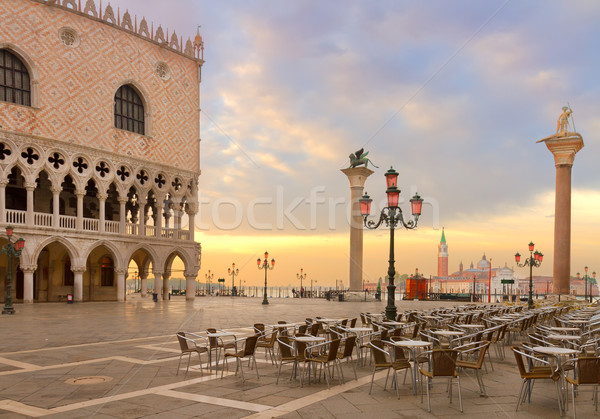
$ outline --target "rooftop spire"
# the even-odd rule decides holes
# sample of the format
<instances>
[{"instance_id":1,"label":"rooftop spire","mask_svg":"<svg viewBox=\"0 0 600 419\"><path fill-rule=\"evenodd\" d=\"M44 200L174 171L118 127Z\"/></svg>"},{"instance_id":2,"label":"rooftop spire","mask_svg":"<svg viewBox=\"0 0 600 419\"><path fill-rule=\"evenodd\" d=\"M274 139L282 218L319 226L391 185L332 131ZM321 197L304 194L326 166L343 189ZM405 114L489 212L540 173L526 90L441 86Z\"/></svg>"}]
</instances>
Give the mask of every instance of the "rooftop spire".
<instances>
[{"instance_id":1,"label":"rooftop spire","mask_svg":"<svg viewBox=\"0 0 600 419\"><path fill-rule=\"evenodd\" d=\"M444 230L444 226L442 229L441 243L446 243L445 235Z\"/></svg>"}]
</instances>

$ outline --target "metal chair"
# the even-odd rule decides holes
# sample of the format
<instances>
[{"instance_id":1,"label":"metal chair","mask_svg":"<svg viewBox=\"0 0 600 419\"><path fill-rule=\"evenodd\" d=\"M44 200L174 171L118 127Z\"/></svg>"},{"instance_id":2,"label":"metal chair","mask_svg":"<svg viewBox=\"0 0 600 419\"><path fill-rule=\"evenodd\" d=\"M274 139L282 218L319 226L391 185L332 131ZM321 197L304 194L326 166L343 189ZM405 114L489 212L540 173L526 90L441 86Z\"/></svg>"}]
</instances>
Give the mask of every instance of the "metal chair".
<instances>
[{"instance_id":1,"label":"metal chair","mask_svg":"<svg viewBox=\"0 0 600 419\"><path fill-rule=\"evenodd\" d=\"M177 374L178 376L181 360L183 355L188 353L188 362L186 370L186 375L187 375L189 368L192 353L197 353L199 358L201 375L203 374L201 366L202 363L201 358L201 353L205 353L209 351L208 344L204 346L198 346L195 340L208 340L204 337L191 333L181 332L177 332L177 336L180 346L181 352L177 369ZM196 339L192 339L187 336L192 336Z\"/></svg>"},{"instance_id":2,"label":"metal chair","mask_svg":"<svg viewBox=\"0 0 600 419\"><path fill-rule=\"evenodd\" d=\"M432 380L437 377L446 378L449 382L448 392L449 392L450 403L452 403L452 388L453 380L457 378L460 411L463 412L462 397L460 383L460 377L456 370L456 364L457 356L459 352L455 349L434 349L423 353L429 355L431 369L428 371L421 368L420 373L425 377L427 381L426 385L428 405L428 412L431 412L430 391L430 385ZM423 402L423 393L421 390L421 402ZM423 383L421 380L421 387Z\"/></svg>"},{"instance_id":3,"label":"metal chair","mask_svg":"<svg viewBox=\"0 0 600 419\"><path fill-rule=\"evenodd\" d=\"M574 418L576 418L576 408L575 404L576 392L576 386L578 391L581 386L592 386L593 396L595 411L598 411L598 386L600 383L600 357L580 357L575 359L567 361L576 363L577 378L565 377L567 382L571 384L573 409Z\"/></svg>"},{"instance_id":4,"label":"metal chair","mask_svg":"<svg viewBox=\"0 0 600 419\"><path fill-rule=\"evenodd\" d=\"M238 340L237 342L241 341L245 341L244 349L235 353L225 352L224 357L228 369L228 365L226 361L228 357L232 357L236 359L236 375L237 375L238 368L241 372L242 380L243 383L245 380L243 369L243 364L242 360L247 359L254 362L254 367L256 371L257 379L259 379L259 376L256 362L255 353L257 342L259 335L257 334L246 338ZM223 368L222 373L221 378L223 378ZM251 363L249 368L252 368Z\"/></svg>"}]
</instances>

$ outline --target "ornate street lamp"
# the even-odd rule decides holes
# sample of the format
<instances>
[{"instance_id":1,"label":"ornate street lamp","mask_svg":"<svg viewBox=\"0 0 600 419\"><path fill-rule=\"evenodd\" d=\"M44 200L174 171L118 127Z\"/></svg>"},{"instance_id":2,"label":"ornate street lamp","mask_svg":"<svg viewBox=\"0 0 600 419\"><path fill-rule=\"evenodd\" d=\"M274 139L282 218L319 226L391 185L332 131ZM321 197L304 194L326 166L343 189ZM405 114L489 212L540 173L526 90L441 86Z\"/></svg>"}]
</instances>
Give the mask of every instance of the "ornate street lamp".
<instances>
[{"instance_id":1,"label":"ornate street lamp","mask_svg":"<svg viewBox=\"0 0 600 419\"><path fill-rule=\"evenodd\" d=\"M210 297L211 293L211 281L214 277L214 273L211 274L211 272L209 269L207 274L205 274L205 279L208 280L208 285L209 285L208 290L208 294Z\"/></svg>"},{"instance_id":2,"label":"ornate street lamp","mask_svg":"<svg viewBox=\"0 0 600 419\"><path fill-rule=\"evenodd\" d=\"M269 304L269 302L267 298L267 274L268 270L270 270L274 269L275 261L274 259L271 259L271 263L269 266L268 256L268 252L264 252L264 261L261 261L261 258L258 258L257 261L258 269L264 269L265 271L264 295L264 296L262 304Z\"/></svg>"},{"instance_id":3,"label":"ornate street lamp","mask_svg":"<svg viewBox=\"0 0 600 419\"><path fill-rule=\"evenodd\" d=\"M308 275L303 273L303 268L300 269L300 274L297 274L297 279L299 279L301 283L300 293L300 297L303 298L304 290L303 292L302 280L306 278L307 276ZM312 292L312 285L311 287L311 294Z\"/></svg>"},{"instance_id":4,"label":"ornate street lamp","mask_svg":"<svg viewBox=\"0 0 600 419\"><path fill-rule=\"evenodd\" d=\"M11 292L12 288L11 267L12 257L19 258L24 247L25 241L23 238L19 238L14 244L11 240L13 233L13 227L10 225L6 227L6 234L9 242L1 248L0 254L7 254L6 296L5 299L5 305L1 314L14 314L15 312L12 303L12 294Z\"/></svg>"},{"instance_id":5,"label":"ornate street lamp","mask_svg":"<svg viewBox=\"0 0 600 419\"><path fill-rule=\"evenodd\" d=\"M228 273L232 278L232 296L235 296L234 292L235 284L235 279L234 281L235 276L239 274L239 269L236 269L235 267L235 263L232 263L232 267L230 268L228 268ZM237 294L239 295L239 289Z\"/></svg>"},{"instance_id":6,"label":"ornate street lamp","mask_svg":"<svg viewBox=\"0 0 600 419\"><path fill-rule=\"evenodd\" d=\"M530 266L529 294L528 303L528 308L531 309L533 308L533 300L532 295L533 291L532 272L533 267L540 267L543 259L543 254L534 249L535 246L533 242L530 242L528 246L530 253L530 257L525 260L523 264L518 263L520 262L521 255L518 253L515 254L515 259L517 266L521 267Z\"/></svg>"},{"instance_id":7,"label":"ornate street lamp","mask_svg":"<svg viewBox=\"0 0 600 419\"><path fill-rule=\"evenodd\" d=\"M398 173L391 167L385 174L387 187L386 192L387 196L388 206L382 209L379 220L375 222L366 218L370 215L370 209L372 200L366 193L360 201L361 214L364 219L364 225L369 229L376 229L384 222L390 229L390 246L388 276L389 280L388 287L388 304L386 307L386 317L390 320L395 320L397 311L395 304L395 291L394 278L396 273L394 263L394 233L395 227L399 224L407 229L413 229L417 227L418 219L421 214L423 200L417 193L410 199L412 214L415 220L404 221L402 210L398 207L398 203L400 191L397 187L397 181Z\"/></svg>"},{"instance_id":8,"label":"ornate street lamp","mask_svg":"<svg viewBox=\"0 0 600 419\"><path fill-rule=\"evenodd\" d=\"M594 272L592 273L592 277L588 276L588 268L586 265L584 268L585 274L583 278L584 279L585 301L588 301L588 294L589 296L589 301L591 304L592 300L592 278L595 282L596 273ZM577 274L577 278L581 280L579 271ZM589 284L589 295L588 292L588 282Z\"/></svg>"}]
</instances>

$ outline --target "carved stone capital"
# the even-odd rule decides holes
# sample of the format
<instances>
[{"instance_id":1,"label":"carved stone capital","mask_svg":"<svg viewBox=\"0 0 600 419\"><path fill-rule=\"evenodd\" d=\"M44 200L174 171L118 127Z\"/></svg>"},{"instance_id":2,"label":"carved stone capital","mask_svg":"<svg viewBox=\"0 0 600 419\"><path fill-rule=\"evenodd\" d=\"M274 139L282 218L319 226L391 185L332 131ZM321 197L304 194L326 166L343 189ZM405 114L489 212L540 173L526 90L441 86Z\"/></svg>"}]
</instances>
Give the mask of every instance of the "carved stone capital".
<instances>
[{"instance_id":1,"label":"carved stone capital","mask_svg":"<svg viewBox=\"0 0 600 419\"><path fill-rule=\"evenodd\" d=\"M71 266L71 271L74 273L79 273L83 274L86 270L86 267L84 266Z\"/></svg>"},{"instance_id":2,"label":"carved stone capital","mask_svg":"<svg viewBox=\"0 0 600 419\"><path fill-rule=\"evenodd\" d=\"M26 273L34 273L37 269L37 265L20 265L21 270Z\"/></svg>"}]
</instances>

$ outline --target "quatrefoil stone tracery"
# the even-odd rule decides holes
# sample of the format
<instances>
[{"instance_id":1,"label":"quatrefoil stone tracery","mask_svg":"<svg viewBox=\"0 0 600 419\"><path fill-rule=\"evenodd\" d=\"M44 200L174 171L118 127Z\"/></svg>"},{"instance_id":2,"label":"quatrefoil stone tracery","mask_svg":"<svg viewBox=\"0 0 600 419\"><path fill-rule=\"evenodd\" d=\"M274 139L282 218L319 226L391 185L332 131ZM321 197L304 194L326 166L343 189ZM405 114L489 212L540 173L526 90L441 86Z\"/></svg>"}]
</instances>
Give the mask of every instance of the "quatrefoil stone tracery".
<instances>
[{"instance_id":1,"label":"quatrefoil stone tracery","mask_svg":"<svg viewBox=\"0 0 600 419\"><path fill-rule=\"evenodd\" d=\"M125 181L129 176L131 174L127 170L125 166L121 166L120 169L118 169L116 173L120 177L121 181Z\"/></svg>"},{"instance_id":2,"label":"quatrefoil stone tracery","mask_svg":"<svg viewBox=\"0 0 600 419\"><path fill-rule=\"evenodd\" d=\"M4 143L0 143L0 160L4 160L7 157L11 155L11 151Z\"/></svg>"},{"instance_id":3,"label":"quatrefoil stone tracery","mask_svg":"<svg viewBox=\"0 0 600 419\"><path fill-rule=\"evenodd\" d=\"M163 175L161 174L157 174L159 175L155 178L155 182L160 190L164 186L166 182L166 181Z\"/></svg>"},{"instance_id":4,"label":"quatrefoil stone tracery","mask_svg":"<svg viewBox=\"0 0 600 419\"><path fill-rule=\"evenodd\" d=\"M73 163L73 165L77 170L80 174L84 172L88 167L87 163L85 161L82 157L78 157Z\"/></svg>"},{"instance_id":5,"label":"quatrefoil stone tracery","mask_svg":"<svg viewBox=\"0 0 600 419\"><path fill-rule=\"evenodd\" d=\"M39 159L39 155L35 153L35 151L33 148L29 147L25 151L21 153L21 157L26 160L26 162L30 165L34 164L33 163Z\"/></svg>"},{"instance_id":6,"label":"quatrefoil stone tracery","mask_svg":"<svg viewBox=\"0 0 600 419\"><path fill-rule=\"evenodd\" d=\"M109 172L110 171L106 163L104 162L100 162L96 167L96 171L98 172L101 177L105 177Z\"/></svg>"},{"instance_id":7,"label":"quatrefoil stone tracery","mask_svg":"<svg viewBox=\"0 0 600 419\"><path fill-rule=\"evenodd\" d=\"M137 178L141 185L145 185L144 184L148 179L148 177L145 171L144 170L140 170L136 177L138 177Z\"/></svg>"},{"instance_id":8,"label":"quatrefoil stone tracery","mask_svg":"<svg viewBox=\"0 0 600 419\"><path fill-rule=\"evenodd\" d=\"M48 158L49 163L51 163L54 168L54 169L58 169L64 164L64 160L59 153L55 152Z\"/></svg>"}]
</instances>

